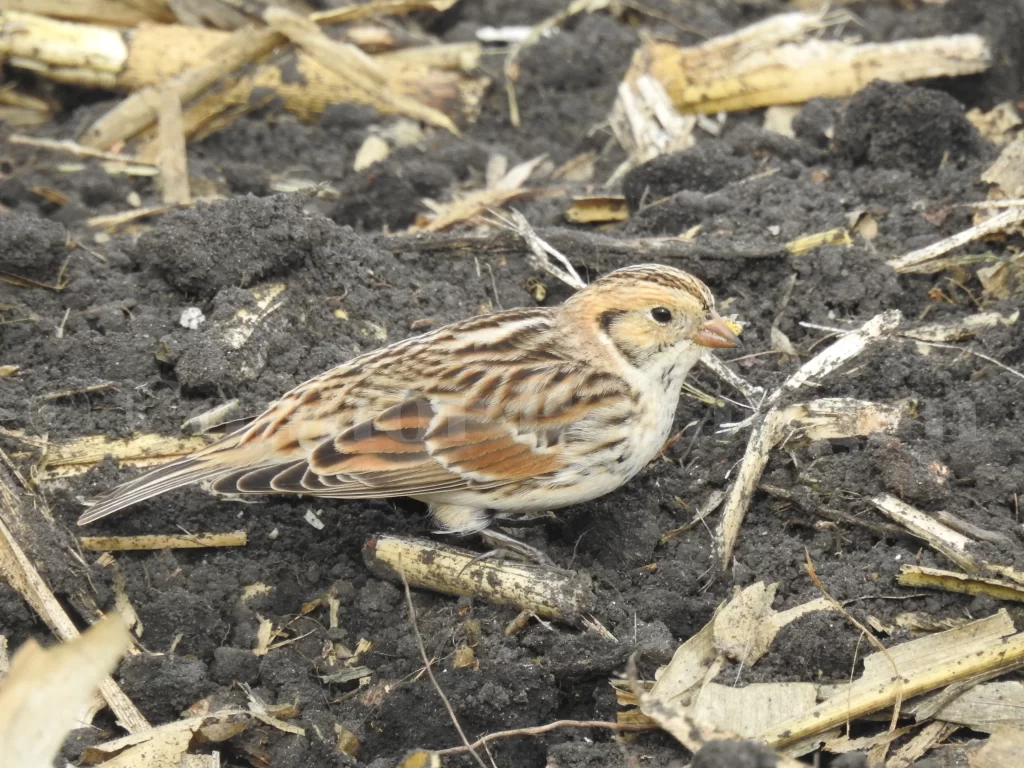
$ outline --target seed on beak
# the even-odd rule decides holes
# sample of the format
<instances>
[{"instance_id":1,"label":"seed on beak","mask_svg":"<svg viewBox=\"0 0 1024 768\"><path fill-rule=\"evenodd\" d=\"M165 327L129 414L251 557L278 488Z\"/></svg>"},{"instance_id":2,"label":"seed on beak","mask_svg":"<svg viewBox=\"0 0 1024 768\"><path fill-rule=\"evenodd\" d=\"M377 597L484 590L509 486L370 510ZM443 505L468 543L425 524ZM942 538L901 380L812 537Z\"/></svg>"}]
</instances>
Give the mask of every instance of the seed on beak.
<instances>
[{"instance_id":1,"label":"seed on beak","mask_svg":"<svg viewBox=\"0 0 1024 768\"><path fill-rule=\"evenodd\" d=\"M712 348L733 348L741 345L741 341L729 326L725 320L715 313L703 324L701 328L693 337L693 341L700 345Z\"/></svg>"}]
</instances>

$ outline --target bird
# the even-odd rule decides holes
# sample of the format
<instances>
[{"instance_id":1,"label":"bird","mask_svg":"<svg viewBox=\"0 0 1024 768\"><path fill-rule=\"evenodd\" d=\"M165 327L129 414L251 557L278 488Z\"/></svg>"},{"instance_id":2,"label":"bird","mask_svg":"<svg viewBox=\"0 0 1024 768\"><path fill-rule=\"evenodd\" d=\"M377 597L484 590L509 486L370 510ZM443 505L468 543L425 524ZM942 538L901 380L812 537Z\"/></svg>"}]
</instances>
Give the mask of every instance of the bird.
<instances>
[{"instance_id":1,"label":"bird","mask_svg":"<svg viewBox=\"0 0 1024 768\"><path fill-rule=\"evenodd\" d=\"M442 533L479 534L498 549L542 560L537 551L513 537L488 528L496 515L545 512L603 496L632 479L656 456L669 436L684 379L707 349L736 347L740 340L717 312L711 290L695 276L667 265L645 264L617 269L585 286L559 306L514 309L473 317L357 356L293 388L245 426L194 453L150 471L93 499L77 523L84 525L171 490L197 483L218 495L288 494L339 499L413 498L425 502Z\"/></svg>"}]
</instances>

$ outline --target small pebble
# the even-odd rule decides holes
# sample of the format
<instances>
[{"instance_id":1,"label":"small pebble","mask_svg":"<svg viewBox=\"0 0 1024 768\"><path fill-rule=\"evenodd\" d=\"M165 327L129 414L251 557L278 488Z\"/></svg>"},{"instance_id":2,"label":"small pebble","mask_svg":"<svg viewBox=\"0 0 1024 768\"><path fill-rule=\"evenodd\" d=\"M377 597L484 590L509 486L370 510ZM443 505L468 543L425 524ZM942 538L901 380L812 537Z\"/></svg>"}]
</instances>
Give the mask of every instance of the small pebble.
<instances>
[{"instance_id":1,"label":"small pebble","mask_svg":"<svg viewBox=\"0 0 1024 768\"><path fill-rule=\"evenodd\" d=\"M305 513L304 517L305 521L318 530L322 530L325 528L324 524L311 509Z\"/></svg>"},{"instance_id":2,"label":"small pebble","mask_svg":"<svg viewBox=\"0 0 1024 768\"><path fill-rule=\"evenodd\" d=\"M206 318L201 309L197 307L189 307L182 311L179 321L180 325L185 328L192 330L196 330L205 322Z\"/></svg>"}]
</instances>

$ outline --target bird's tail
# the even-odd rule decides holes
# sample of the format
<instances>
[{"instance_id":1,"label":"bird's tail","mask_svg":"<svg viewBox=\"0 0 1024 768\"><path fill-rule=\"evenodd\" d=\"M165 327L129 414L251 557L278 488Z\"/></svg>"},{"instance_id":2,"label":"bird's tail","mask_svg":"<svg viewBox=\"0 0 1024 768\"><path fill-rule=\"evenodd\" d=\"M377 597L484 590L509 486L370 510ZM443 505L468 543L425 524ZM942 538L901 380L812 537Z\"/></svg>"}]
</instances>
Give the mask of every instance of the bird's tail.
<instances>
[{"instance_id":1,"label":"bird's tail","mask_svg":"<svg viewBox=\"0 0 1024 768\"><path fill-rule=\"evenodd\" d=\"M89 502L89 508L78 520L78 525L86 525L127 507L171 490L213 478L224 472L223 468L214 465L203 457L186 457L155 469L136 479L120 485Z\"/></svg>"}]
</instances>

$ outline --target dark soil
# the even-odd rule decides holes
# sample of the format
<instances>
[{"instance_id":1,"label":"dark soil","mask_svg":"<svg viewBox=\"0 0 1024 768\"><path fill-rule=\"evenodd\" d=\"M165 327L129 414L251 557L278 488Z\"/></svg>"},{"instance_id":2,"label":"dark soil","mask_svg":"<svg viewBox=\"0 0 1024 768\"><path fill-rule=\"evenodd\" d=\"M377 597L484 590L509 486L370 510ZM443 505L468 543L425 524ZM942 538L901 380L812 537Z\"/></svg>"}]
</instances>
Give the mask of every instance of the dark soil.
<instances>
[{"instance_id":1,"label":"dark soil","mask_svg":"<svg viewBox=\"0 0 1024 768\"><path fill-rule=\"evenodd\" d=\"M84 218L124 210L131 191L148 204L158 199L149 179L106 175L97 164L73 175L56 170L64 158L8 144L0 152L0 270L51 284L68 258L63 292L0 283L2 362L20 369L0 382L0 426L60 442L86 435L179 434L182 421L235 397L249 416L292 386L363 351L487 310L536 304L528 280L546 283L548 304L564 300L568 290L529 268L524 254L392 252L387 236L424 212L421 198L449 199L454 189L480 186L489 155L502 152L513 164L544 152L557 165L586 150L598 151L597 182L624 159L601 125L642 30L690 43L785 9L783 2L647 2L658 18L587 15L523 53L517 90L524 125L513 129L500 82L486 96L481 118L458 139L438 133L360 173L351 172L353 156L372 126L393 122L366 110L336 111L309 125L272 109L251 114L189 150L191 172L230 198L163 217L99 243ZM770 390L801 363L769 349L775 321L806 360L826 334L799 323L854 327L883 309L900 308L909 323L956 320L984 308L1011 313L1022 301L990 302L973 276L897 276L884 261L971 226L971 211L954 206L986 197L980 174L997 153L964 118L964 109L1024 98L1024 1L952 0L944 6L902 11L895 2L859 5L865 38L882 40L979 30L997 46L997 66L985 75L918 86L875 84L845 103L812 102L799 115L796 140L762 132L759 116L730 116L723 135L631 171L621 186L634 215L613 236L675 235L700 224L699 244L732 255L674 260L709 283L724 310L748 323L736 371ZM249 545L236 549L119 554L116 561L144 627L144 654L124 663L117 674L126 692L154 723L169 721L199 698L240 703L242 682L269 703L299 702L304 739L268 728L222 746L225 765L245 766L254 749L281 768L355 765L334 751L336 722L359 736L361 765L392 766L407 749L455 747L460 740L425 676L399 587L368 575L360 551L368 535L388 531L425 536L431 526L417 504L276 499L244 506L188 488L98 523L90 534L248 530ZM624 489L519 533L562 565L590 572L598 595L596 617L616 638L539 623L506 638L515 610L423 592L413 594L420 626L439 680L469 736L564 718L614 720L617 707L609 682L635 650L648 678L739 584L779 582L778 609L818 597L803 567L808 552L825 586L862 618L922 610L938 618L988 615L993 602L938 593L895 601L895 577L903 563L947 564L907 538L882 538L861 527L822 527L818 518L759 493L750 506L731 572L718 572L708 531L701 525L659 547L659 535L691 519L691 510L728 484L748 435L716 435L716 425L744 418L744 411L683 398L676 423L685 436ZM918 403L898 436L819 443L774 454L764 479L820 504L876 521L866 498L885 490L927 510L947 509L976 525L1020 538L1019 498L1024 491L1024 379L977 356L894 341L877 347L819 388L822 395ZM683 765L690 757L663 733L615 742L607 732L563 730L491 745L501 767ZM812 616L787 628L757 666L727 671L728 683L846 679L858 647L858 631L835 617ZM427 27L448 40L468 39L479 26L536 22L554 10L552 2L464 1ZM131 476L108 461L82 476L42 488L60 525L73 529L85 498ZM774 254L791 238L847 225L850 215L865 210L878 222L878 237L789 257L743 258L743 248ZM325 645L355 646L361 637L374 644L361 661L374 671L371 691L322 682ZM243 306L255 312L252 288L283 282L282 304L238 350L224 339L225 324ZM0 631L15 646L48 630L4 583L0 583ZM963 346L1024 370L1021 325L985 331ZM708 746L692 763L703 768L772 765L757 748L724 742ZM111 570L92 565L89 572L47 573L60 596L88 579L100 608L112 608ZM84 94L62 91L69 111L39 134L68 138L109 105L80 105ZM580 244L566 252L590 278L635 260ZM292 177L329 183L341 192L336 200L269 193L273 181ZM296 641L259 659L251 654L261 616L287 628ZM560 225L569 196L520 206L536 227ZM450 664L472 621L480 623L476 670ZM301 607L332 590L342 601L338 629L328 629L326 605L300 617ZM1012 253L1017 240L967 245L967 252ZM197 331L183 328L178 319L191 306L208 318ZM732 397L710 373L697 372L696 386ZM31 191L54 187L69 198L61 207ZM68 760L94 739L84 731L68 747ZM104 384L109 388L63 398L46 395ZM312 508L326 526L318 531L302 518ZM31 461L18 442L4 440L5 449ZM504 59L493 55L484 66L497 76ZM254 583L269 587L243 600Z\"/></svg>"}]
</instances>

